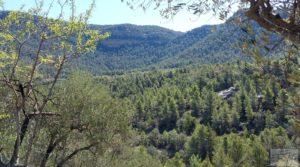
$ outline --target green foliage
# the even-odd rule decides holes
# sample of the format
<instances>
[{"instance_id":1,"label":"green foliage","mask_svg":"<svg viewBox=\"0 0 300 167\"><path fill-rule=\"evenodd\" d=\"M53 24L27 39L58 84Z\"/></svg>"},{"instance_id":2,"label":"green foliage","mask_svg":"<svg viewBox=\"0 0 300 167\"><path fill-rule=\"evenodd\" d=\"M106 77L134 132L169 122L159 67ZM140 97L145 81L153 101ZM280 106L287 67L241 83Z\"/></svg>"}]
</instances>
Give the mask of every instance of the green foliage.
<instances>
[{"instance_id":1,"label":"green foliage","mask_svg":"<svg viewBox=\"0 0 300 167\"><path fill-rule=\"evenodd\" d=\"M76 73L71 75L70 75L66 81L64 81L58 89L57 100L56 104L59 106L56 110L64 116L60 120L64 122L58 123L59 126L68 126L62 124L69 124L69 126L78 126L75 124L89 125L91 129L88 130L87 134L83 134L83 136L88 137L94 142L94 140L105 143L106 147L110 143L114 143L114 140L126 139L126 135L127 135L130 128L131 111L130 104L126 101L120 101L120 100L111 98L108 92L100 85L95 84L95 82L92 77L85 73ZM105 149L105 147L103 146L100 148Z\"/></svg>"},{"instance_id":2,"label":"green foliage","mask_svg":"<svg viewBox=\"0 0 300 167\"><path fill-rule=\"evenodd\" d=\"M148 153L146 149L147 148L141 147L133 148L127 147L129 148L122 148L121 153L115 154L107 154L102 158L98 161L100 161L99 166L103 166L126 167L161 167L163 166L157 156L153 156Z\"/></svg>"},{"instance_id":3,"label":"green foliage","mask_svg":"<svg viewBox=\"0 0 300 167\"><path fill-rule=\"evenodd\" d=\"M233 163L231 159L228 154L225 153L227 152L225 152L223 147L219 147L215 150L213 158L213 161L212 161L215 167L229 167L233 166Z\"/></svg>"},{"instance_id":4,"label":"green foliage","mask_svg":"<svg viewBox=\"0 0 300 167\"><path fill-rule=\"evenodd\" d=\"M269 88L269 84L264 92L264 98L263 102L264 106L264 110L269 110L273 111L274 110L273 105L274 107L274 93L270 87Z\"/></svg>"},{"instance_id":5,"label":"green foliage","mask_svg":"<svg viewBox=\"0 0 300 167\"><path fill-rule=\"evenodd\" d=\"M155 64L161 67L178 67L196 63L216 63L235 60L244 54L238 50L228 47L228 43L235 45L242 39L247 39L239 28L228 24L216 27L216 33L212 33L209 25L183 34L155 27L125 25L100 27L105 31L112 30L117 34L106 41L98 42L109 36L109 33L99 33L99 26L90 26L86 24L87 18L90 14L90 10L78 17L71 17L69 22L65 22L60 19L49 19L42 13L33 10L27 14L18 12L5 13L1 22L1 37L0 68L3 75L0 79L0 163L10 161L10 154L14 154L11 161L13 166L19 162L36 166L130 166L190 166L194 167L209 166L246 166L266 166L268 162L268 151L273 148L291 148L299 146L297 116L297 90L298 82L297 73L299 62L291 57L284 60L264 61L260 54L267 53L255 45L250 47L259 66L239 61L230 64L196 65L182 69L138 71L122 75L93 76L82 72L70 74L68 70L74 68L90 69L94 73L99 73L99 69L122 69L119 73L124 73L123 69L149 68ZM65 71L63 66L71 60L78 57L83 57L72 65ZM228 97L224 97L220 92L231 88L235 88ZM261 31L259 27L245 30L250 34ZM41 26L45 26L45 31L38 31ZM22 47L18 41L26 41ZM227 36L232 37L224 42ZM64 78L58 79L62 73ZM232 35L233 30L238 33ZM26 118L30 118L27 125ZM15 150L20 150L15 155ZM115 60L121 60L118 64ZM263 40L268 43L268 39Z\"/></svg>"},{"instance_id":6,"label":"green foliage","mask_svg":"<svg viewBox=\"0 0 300 167\"><path fill-rule=\"evenodd\" d=\"M253 37L244 32L239 26L229 22L224 24L211 26L204 26L197 28L185 33L178 32L155 26L140 26L124 24L108 26L103 26L91 25L91 29L107 31L112 33L109 39L101 42L97 45L97 50L95 54L90 54L85 57L79 58L75 63L75 68L85 69L95 74L124 74L129 71L146 70L157 68L183 68L188 65L209 64L214 64L228 62L232 62L236 60L245 60L250 61L248 54L243 52L240 48L236 47L240 45L241 41L251 41ZM262 31L261 27L256 24L249 22L258 34ZM272 53L267 57L281 57L280 53ZM272 44L276 44L280 39L274 34L276 40L271 40ZM239 18L240 13L236 13L231 19ZM223 80L229 83L231 78Z\"/></svg>"},{"instance_id":7,"label":"green foliage","mask_svg":"<svg viewBox=\"0 0 300 167\"><path fill-rule=\"evenodd\" d=\"M252 163L253 166L257 167L261 167L266 166L268 165L268 161L269 155L267 151L259 141L255 140L254 139L252 146L253 144L252 148L253 152L252 150L252 155L253 159L251 159Z\"/></svg>"},{"instance_id":8,"label":"green foliage","mask_svg":"<svg viewBox=\"0 0 300 167\"><path fill-rule=\"evenodd\" d=\"M114 96L131 100L135 104L137 111L133 125L136 130L141 132L145 139L143 144L153 150L160 150L154 154L160 152L164 160L173 158L177 152L180 154L185 165L191 165L198 166L203 164L217 166L265 166L269 158L267 152L272 148L287 148L295 146L283 132L287 132L287 126L292 126L288 122L292 120L289 111L279 116L278 111L286 107L290 110L289 104L291 104L288 98L282 99L283 93L281 93L286 91L282 85L272 83L274 78L260 77L260 71L255 65L242 62L238 62L234 64L210 65L174 70L158 70L146 72L139 72L128 75L104 78L97 78L102 82L110 85L111 91ZM223 99L219 92L227 89L231 86L237 88L228 99ZM272 97L265 97L267 91L271 92ZM273 70L272 62L269 70ZM282 130L273 130L278 128ZM273 142L274 145L268 145Z\"/></svg>"},{"instance_id":9,"label":"green foliage","mask_svg":"<svg viewBox=\"0 0 300 167\"><path fill-rule=\"evenodd\" d=\"M189 161L190 167L199 167L201 164L201 159L198 158L198 157L194 155L190 157Z\"/></svg>"},{"instance_id":10,"label":"green foliage","mask_svg":"<svg viewBox=\"0 0 300 167\"><path fill-rule=\"evenodd\" d=\"M26 166L29 164L34 164L34 166L46 166L48 161L53 166L55 161L57 166L62 166L78 154L100 145L108 139L95 135L91 138L87 130L96 134L104 128L111 125L111 130L107 130L105 135L113 142L112 133L119 131L118 136L128 129L128 119L125 124L120 120L113 124L108 124L100 121L93 116L100 113L91 107L101 107L89 103L82 98L81 101L86 103L89 107L85 106L84 103L79 103L76 98L72 97L71 93L79 93L75 91L62 94L55 91L62 91L56 88L56 87L67 63L75 58L92 52L96 50L96 44L110 35L109 33L100 33L99 31L90 29L87 24L91 11L94 5L92 1L91 7L84 12L78 15L75 12L75 1L71 0L66 0L52 3L57 3L60 12L56 18L49 18L48 15L54 4L52 4L44 11L45 7L43 1L36 1L36 6L26 10L14 11L6 12L1 10L0 31L1 48L0 51L0 69L1 75L0 79L1 89L4 88L6 92L1 94L0 104L7 104L1 107L0 113L1 117L6 118L0 120L6 123L7 128L1 127L0 134L9 137L2 139L6 142L0 144L5 150L5 161L0 156L0 164L8 166ZM111 108L111 112L119 109L111 106L103 106L98 110L103 111L107 107ZM67 17L63 12L66 7L70 7L70 13ZM131 116L121 115L122 120L126 120ZM112 120L120 119L117 114L113 115ZM75 96L85 97L85 91ZM60 158L53 161L54 154ZM95 103L95 99L88 99ZM68 108L73 111L68 113ZM88 91L91 89L83 89L82 90ZM112 105L117 106L115 101ZM79 110L74 111L77 106ZM67 83L73 86L80 86ZM80 115L84 111L87 113ZM61 146L63 142L66 146ZM74 148L75 144L79 148ZM74 138L78 138L77 142Z\"/></svg>"},{"instance_id":11,"label":"green foliage","mask_svg":"<svg viewBox=\"0 0 300 167\"><path fill-rule=\"evenodd\" d=\"M278 98L276 100L276 108L275 108L277 120L280 123L286 122L286 117L287 115L290 111L289 103L290 105L289 97L286 91L284 90L280 90L278 94Z\"/></svg>"},{"instance_id":12,"label":"green foliage","mask_svg":"<svg viewBox=\"0 0 300 167\"><path fill-rule=\"evenodd\" d=\"M191 112L186 112L184 113L182 118L178 120L177 124L179 131L183 132L187 135L191 135L195 128L197 123L197 118L192 116Z\"/></svg>"},{"instance_id":13,"label":"green foliage","mask_svg":"<svg viewBox=\"0 0 300 167\"><path fill-rule=\"evenodd\" d=\"M188 157L190 157L193 155L199 156L201 159L210 158L212 157L213 153L213 146L215 143L215 134L212 129L203 125L199 124L200 125L197 125L191 137L187 143L186 145L186 149Z\"/></svg>"},{"instance_id":14,"label":"green foliage","mask_svg":"<svg viewBox=\"0 0 300 167\"><path fill-rule=\"evenodd\" d=\"M176 153L176 154L172 159L168 160L164 166L165 167L176 167L174 166L179 167L186 167L186 166L181 158L180 154L178 153Z\"/></svg>"},{"instance_id":15,"label":"green foliage","mask_svg":"<svg viewBox=\"0 0 300 167\"><path fill-rule=\"evenodd\" d=\"M266 129L260 133L259 137L260 139L260 141L265 148L269 150L269 149L276 148L290 148L292 145L289 138L288 137L285 130L281 127L278 128Z\"/></svg>"},{"instance_id":16,"label":"green foliage","mask_svg":"<svg viewBox=\"0 0 300 167\"><path fill-rule=\"evenodd\" d=\"M237 167L243 165L241 164L245 165L248 161L247 159L249 155L248 154L248 150L247 150L244 142L240 137L234 136L230 136L232 137L229 144L229 148L228 152L229 156L232 160L233 162L233 166Z\"/></svg>"},{"instance_id":17,"label":"green foliage","mask_svg":"<svg viewBox=\"0 0 300 167\"><path fill-rule=\"evenodd\" d=\"M230 131L230 130L234 124L234 115L232 115L232 112L229 107L227 103L224 103L220 108L220 110L215 110L212 114L212 126L218 134L223 134Z\"/></svg>"}]
</instances>

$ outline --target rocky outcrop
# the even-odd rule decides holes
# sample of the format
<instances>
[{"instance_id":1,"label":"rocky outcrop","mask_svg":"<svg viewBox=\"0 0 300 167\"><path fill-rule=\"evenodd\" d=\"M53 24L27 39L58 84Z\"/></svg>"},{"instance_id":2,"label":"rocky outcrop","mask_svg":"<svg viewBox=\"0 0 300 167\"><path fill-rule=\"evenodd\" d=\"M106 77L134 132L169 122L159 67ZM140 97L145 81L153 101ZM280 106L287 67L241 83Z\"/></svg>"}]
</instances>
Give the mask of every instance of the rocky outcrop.
<instances>
[{"instance_id":1,"label":"rocky outcrop","mask_svg":"<svg viewBox=\"0 0 300 167\"><path fill-rule=\"evenodd\" d=\"M218 92L218 96L219 96L224 100L229 99L236 93L238 89L234 87L231 87L225 90L221 90L223 91Z\"/></svg>"}]
</instances>

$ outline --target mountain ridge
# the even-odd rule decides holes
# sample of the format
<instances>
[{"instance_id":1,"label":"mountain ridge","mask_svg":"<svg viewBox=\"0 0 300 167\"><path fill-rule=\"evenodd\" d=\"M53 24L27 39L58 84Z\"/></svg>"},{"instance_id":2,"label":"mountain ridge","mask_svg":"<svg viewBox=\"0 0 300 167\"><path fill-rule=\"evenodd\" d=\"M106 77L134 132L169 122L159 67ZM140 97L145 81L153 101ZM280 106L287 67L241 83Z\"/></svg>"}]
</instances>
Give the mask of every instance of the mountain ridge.
<instances>
[{"instance_id":1,"label":"mountain ridge","mask_svg":"<svg viewBox=\"0 0 300 167\"><path fill-rule=\"evenodd\" d=\"M238 11L224 23L216 25L205 25L183 33L157 26L140 26L129 24L125 24L105 26L96 26L93 28L104 29L102 30L112 32L112 36L107 40L100 42L94 55L90 55L93 61L91 67L93 67L97 61L100 66L95 67L95 74L101 71L117 71L136 70L158 68L179 68L194 64L211 64L231 62L237 60L242 60L249 61L250 57L246 54L238 47L241 43L260 39L259 35L250 36L243 27L234 23L236 18L243 20L247 20L242 11ZM253 21L247 21L247 24L258 34L263 33L263 28ZM145 31L149 34L144 35ZM78 60L81 63L85 61ZM123 30L125 26L127 30ZM277 39L276 34L274 39ZM275 56L271 54L270 56Z\"/></svg>"},{"instance_id":2,"label":"mountain ridge","mask_svg":"<svg viewBox=\"0 0 300 167\"><path fill-rule=\"evenodd\" d=\"M96 25L92 24L88 27L104 32L110 32L111 36L107 39L98 43L95 53L81 57L73 62L73 68L76 68L98 74L114 72L137 70L145 70L155 68L173 68L184 67L193 64L209 64L224 63L234 61L238 59L249 60L249 58L236 46L245 41L246 34L242 28L232 22L236 18L241 18L241 12L236 12L229 20L222 24L214 25L205 25L186 32L180 32L153 25L139 25L129 24L107 25ZM249 22L258 33L263 29L253 22ZM4 18L8 14L8 10L0 14L0 18Z\"/></svg>"}]
</instances>

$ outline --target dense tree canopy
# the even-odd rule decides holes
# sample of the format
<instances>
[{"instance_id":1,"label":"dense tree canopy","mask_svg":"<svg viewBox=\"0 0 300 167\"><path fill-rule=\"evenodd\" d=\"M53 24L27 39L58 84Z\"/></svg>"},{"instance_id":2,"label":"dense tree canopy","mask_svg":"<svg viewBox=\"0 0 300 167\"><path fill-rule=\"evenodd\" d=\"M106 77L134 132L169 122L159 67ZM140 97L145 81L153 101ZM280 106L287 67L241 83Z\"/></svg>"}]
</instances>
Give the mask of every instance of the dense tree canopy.
<instances>
[{"instance_id":1,"label":"dense tree canopy","mask_svg":"<svg viewBox=\"0 0 300 167\"><path fill-rule=\"evenodd\" d=\"M149 153L161 157L166 166L241 166L265 166L269 164L269 150L273 148L297 148L299 144L297 134L290 128L294 125L295 117L294 112L298 111L290 103L291 94L287 94L284 85L280 85L280 80L285 78L281 75L277 76L268 74L261 76L260 68L253 64L237 61L237 63L218 65L203 65L199 67L195 67L166 71L159 70L150 72L118 76L111 80L104 77L99 77L100 81L110 85L111 90L115 97L130 99L136 107L132 127L142 134L140 143L146 147ZM273 71L279 67L280 71L284 70L283 60L269 62L269 70ZM236 88L232 96L228 98L224 98L218 93L231 87ZM298 62L290 67L295 70L299 66Z\"/></svg>"},{"instance_id":2,"label":"dense tree canopy","mask_svg":"<svg viewBox=\"0 0 300 167\"><path fill-rule=\"evenodd\" d=\"M269 153L272 148L281 149L300 148L299 99L299 60L297 46L286 45L281 59L272 60L261 57L261 48L254 41L245 40L246 48L255 55L255 64L239 60L229 63L188 66L184 68L156 69L149 71L137 71L122 75L109 75L93 76L87 72L73 71L71 61L88 53L92 54L97 48L98 41L108 37L110 33L102 33L87 24L91 9L82 14L75 15L75 0L58 1L62 11L69 5L72 14L66 18L59 14L58 18L49 18L47 12L43 12L43 5L42 1L36 1L37 7L23 13L3 11L0 20L0 166L8 167L25 166L74 166L161 167L203 167L222 166L245 167L253 166L260 167L269 165L270 158ZM270 1L259 0L255 1L194 1L190 3L172 4L179 1L163 1L159 0L137 1L132 0L128 2L148 7L153 3L167 16L172 16L185 7L198 15L210 10L225 18L230 5L238 2L251 12L254 3L258 6L257 17L262 17L267 14L265 19L274 17L262 11L270 5L277 5ZM172 54L196 41L201 35L194 39L196 30L189 33L167 50ZM223 58L220 62L237 53L222 51L213 59ZM184 54L189 55L183 59L192 58L197 51L196 45ZM201 43L209 48L220 43ZM202 49L204 58L214 57ZM288 22L280 11L278 19ZM211 28L205 27L199 31L206 33ZM227 33L225 27L220 34ZM137 52L144 49L137 46ZM272 27L275 32L282 31ZM285 29L283 35L291 30ZM275 12L283 7L270 11ZM297 5L299 1L292 1Z\"/></svg>"}]
</instances>

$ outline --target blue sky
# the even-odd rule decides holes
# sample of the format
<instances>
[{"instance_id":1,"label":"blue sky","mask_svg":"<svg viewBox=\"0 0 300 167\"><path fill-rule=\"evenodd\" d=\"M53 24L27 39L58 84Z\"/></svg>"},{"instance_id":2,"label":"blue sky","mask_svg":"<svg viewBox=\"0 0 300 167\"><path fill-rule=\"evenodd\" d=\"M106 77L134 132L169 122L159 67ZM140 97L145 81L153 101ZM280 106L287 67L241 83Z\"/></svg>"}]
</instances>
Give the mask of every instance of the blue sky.
<instances>
[{"instance_id":1,"label":"blue sky","mask_svg":"<svg viewBox=\"0 0 300 167\"><path fill-rule=\"evenodd\" d=\"M220 20L208 14L199 18L192 15L186 12L182 12L178 15L172 20L165 20L159 15L159 11L155 10L151 8L145 12L141 9L131 10L126 4L121 2L121 0L96 0L96 8L93 12L92 18L90 19L90 23L95 24L105 25L110 24L119 24L128 23L140 25L156 25L164 27L178 31L187 31L200 26L207 24L217 24L222 22ZM4 4L6 10L17 10L23 5L25 5L25 8L29 8L35 5L35 0L5 0L5 6ZM77 0L77 12L83 11L88 8L89 4L89 0ZM52 11L53 16L57 11L57 7L53 7ZM51 0L45 0L47 4Z\"/></svg>"}]
</instances>

